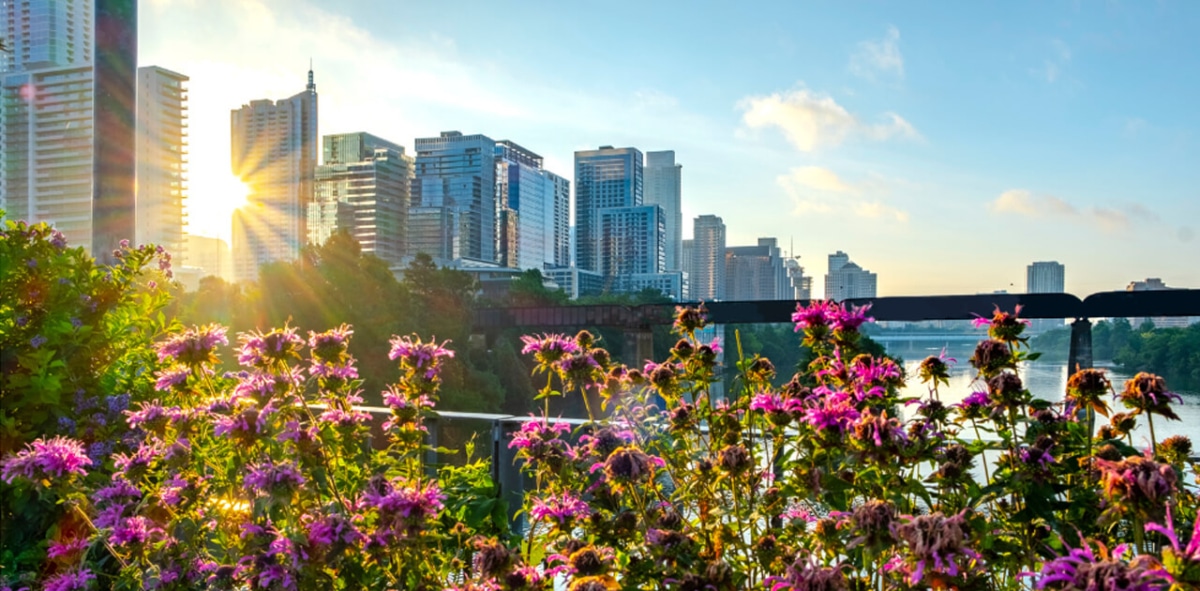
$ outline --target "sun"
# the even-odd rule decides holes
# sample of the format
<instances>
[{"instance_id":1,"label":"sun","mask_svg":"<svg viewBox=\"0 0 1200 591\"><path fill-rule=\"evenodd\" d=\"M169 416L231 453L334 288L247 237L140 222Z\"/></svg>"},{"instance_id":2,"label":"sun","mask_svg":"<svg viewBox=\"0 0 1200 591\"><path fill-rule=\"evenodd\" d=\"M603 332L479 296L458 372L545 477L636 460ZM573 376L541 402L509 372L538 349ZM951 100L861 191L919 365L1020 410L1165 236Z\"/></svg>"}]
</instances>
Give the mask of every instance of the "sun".
<instances>
[{"instance_id":1,"label":"sun","mask_svg":"<svg viewBox=\"0 0 1200 591\"><path fill-rule=\"evenodd\" d=\"M247 205L251 192L251 188L234 175L227 173L223 175L205 175L191 181L188 202L188 231L192 234L220 237L228 240L231 232L232 214L238 209Z\"/></svg>"}]
</instances>

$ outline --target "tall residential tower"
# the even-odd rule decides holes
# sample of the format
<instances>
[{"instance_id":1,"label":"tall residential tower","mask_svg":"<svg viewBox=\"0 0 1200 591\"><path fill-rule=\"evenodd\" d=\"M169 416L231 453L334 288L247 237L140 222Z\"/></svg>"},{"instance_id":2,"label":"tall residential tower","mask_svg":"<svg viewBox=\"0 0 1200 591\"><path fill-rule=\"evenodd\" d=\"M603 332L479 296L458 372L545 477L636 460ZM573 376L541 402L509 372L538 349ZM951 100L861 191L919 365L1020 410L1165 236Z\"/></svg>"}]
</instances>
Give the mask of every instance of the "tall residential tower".
<instances>
[{"instance_id":1,"label":"tall residential tower","mask_svg":"<svg viewBox=\"0 0 1200 591\"><path fill-rule=\"evenodd\" d=\"M645 154L646 159L644 173L644 201L646 205L657 205L663 209L665 234L664 241L665 271L683 271L682 250L682 200L681 185L682 165L676 164L674 151L652 151Z\"/></svg>"},{"instance_id":2,"label":"tall residential tower","mask_svg":"<svg viewBox=\"0 0 1200 591\"><path fill-rule=\"evenodd\" d=\"M11 218L50 223L65 234L72 246L82 246L104 261L121 239L134 239L134 118L136 86L136 1L130 0L10 0L0 3L0 24L6 49L2 58L2 98L0 102L0 204Z\"/></svg>"},{"instance_id":3,"label":"tall residential tower","mask_svg":"<svg viewBox=\"0 0 1200 591\"><path fill-rule=\"evenodd\" d=\"M699 301L725 300L726 281L725 276L726 228L721 218L714 215L702 215L694 219L692 246L691 250L692 256L691 271L689 279L691 299Z\"/></svg>"},{"instance_id":4,"label":"tall residential tower","mask_svg":"<svg viewBox=\"0 0 1200 591\"><path fill-rule=\"evenodd\" d=\"M156 66L138 68L136 220L136 242L160 245L182 261L185 254L185 202L187 195L187 91L185 87L188 77Z\"/></svg>"},{"instance_id":5,"label":"tall residential tower","mask_svg":"<svg viewBox=\"0 0 1200 591\"><path fill-rule=\"evenodd\" d=\"M232 246L235 280L256 280L260 264L275 261L288 261L297 258L307 239L305 209L314 196L314 176L317 163L318 99L312 71L308 70L308 85L303 92L279 101L256 100L231 112L231 170L250 190L246 205L235 212L233 219Z\"/></svg>"}]
</instances>

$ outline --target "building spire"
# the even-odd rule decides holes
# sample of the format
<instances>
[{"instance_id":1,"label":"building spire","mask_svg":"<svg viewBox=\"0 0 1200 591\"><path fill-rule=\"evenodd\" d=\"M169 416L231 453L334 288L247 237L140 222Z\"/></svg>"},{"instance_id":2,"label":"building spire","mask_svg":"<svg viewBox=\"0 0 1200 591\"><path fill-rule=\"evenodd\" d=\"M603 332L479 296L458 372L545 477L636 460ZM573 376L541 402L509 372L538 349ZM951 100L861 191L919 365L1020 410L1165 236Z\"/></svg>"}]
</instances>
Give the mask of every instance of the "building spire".
<instances>
[{"instance_id":1,"label":"building spire","mask_svg":"<svg viewBox=\"0 0 1200 591\"><path fill-rule=\"evenodd\" d=\"M308 72L308 82L306 88L310 93L315 93L316 89L314 79L312 60L310 56L310 66Z\"/></svg>"}]
</instances>

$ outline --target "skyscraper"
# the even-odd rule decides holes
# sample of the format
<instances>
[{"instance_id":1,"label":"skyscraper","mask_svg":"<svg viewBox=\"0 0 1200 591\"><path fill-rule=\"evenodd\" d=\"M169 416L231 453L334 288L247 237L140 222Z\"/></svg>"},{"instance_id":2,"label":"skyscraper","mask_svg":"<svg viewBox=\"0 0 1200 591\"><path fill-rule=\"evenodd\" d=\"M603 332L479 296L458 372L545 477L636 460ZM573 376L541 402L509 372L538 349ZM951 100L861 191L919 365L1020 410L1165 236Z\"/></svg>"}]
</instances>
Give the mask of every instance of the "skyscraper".
<instances>
[{"instance_id":1,"label":"skyscraper","mask_svg":"<svg viewBox=\"0 0 1200 591\"><path fill-rule=\"evenodd\" d=\"M481 134L465 135L457 131L448 131L435 138L416 138L416 174L413 186L413 207L410 211L408 254L423 252L444 263L464 258L491 263L496 261L496 238L497 216L495 178L495 141Z\"/></svg>"},{"instance_id":2,"label":"skyscraper","mask_svg":"<svg viewBox=\"0 0 1200 591\"><path fill-rule=\"evenodd\" d=\"M1027 293L1065 293L1065 267L1054 260L1046 262L1035 262L1027 266Z\"/></svg>"},{"instance_id":3,"label":"skyscraper","mask_svg":"<svg viewBox=\"0 0 1200 591\"><path fill-rule=\"evenodd\" d=\"M600 211L606 208L622 207L634 207L643 205L643 154L635 148L614 148L610 146L601 146L598 150L575 151L575 188L576 265L581 269L601 273L603 266L600 227Z\"/></svg>"},{"instance_id":4,"label":"skyscraper","mask_svg":"<svg viewBox=\"0 0 1200 591\"><path fill-rule=\"evenodd\" d=\"M665 240L664 244L665 271L683 271L682 252L682 211L681 176L682 166L675 163L675 151L652 151L645 154L646 161L644 172L644 204L649 205L657 205L662 208L664 215Z\"/></svg>"},{"instance_id":5,"label":"skyscraper","mask_svg":"<svg viewBox=\"0 0 1200 591\"><path fill-rule=\"evenodd\" d=\"M156 66L138 68L136 221L136 242L147 244L158 244L184 261L184 231L185 219L187 145L187 91L185 87L188 77Z\"/></svg>"},{"instance_id":6,"label":"skyscraper","mask_svg":"<svg viewBox=\"0 0 1200 591\"><path fill-rule=\"evenodd\" d=\"M112 254L122 240L132 240L136 233L136 182L137 0L95 0L95 31L96 39L93 68L94 90L93 127L94 133L92 211L93 236L92 250L97 259L113 263Z\"/></svg>"},{"instance_id":7,"label":"skyscraper","mask_svg":"<svg viewBox=\"0 0 1200 591\"><path fill-rule=\"evenodd\" d=\"M598 211L598 231L600 250L601 273L607 277L616 277L633 274L651 274L663 272L663 245L664 225L662 211L658 206L604 207Z\"/></svg>"},{"instance_id":8,"label":"skyscraper","mask_svg":"<svg viewBox=\"0 0 1200 591\"><path fill-rule=\"evenodd\" d=\"M794 299L795 293L775 238L759 238L757 245L729 247L725 248L725 297L730 300L743 301Z\"/></svg>"},{"instance_id":9,"label":"skyscraper","mask_svg":"<svg viewBox=\"0 0 1200 591\"><path fill-rule=\"evenodd\" d=\"M305 208L314 197L314 178L317 161L318 99L312 71L309 69L306 89L297 95L277 101L264 99L252 101L231 113L231 170L250 190L246 204L233 215L232 245L235 279L239 281L257 279L259 265L273 261L288 261L297 257L307 238Z\"/></svg>"},{"instance_id":10,"label":"skyscraper","mask_svg":"<svg viewBox=\"0 0 1200 591\"><path fill-rule=\"evenodd\" d=\"M877 296L877 275L865 270L851 260L847 254L841 251L837 252L828 256L828 272L825 276L825 299L839 301L860 298L873 298Z\"/></svg>"},{"instance_id":11,"label":"skyscraper","mask_svg":"<svg viewBox=\"0 0 1200 591\"><path fill-rule=\"evenodd\" d=\"M405 253L407 220L414 166L412 158L405 154L402 146L367 133L360 132L323 136L323 164L317 167L315 177L315 197L307 208L308 243L323 245L335 232L346 231L362 246L362 252L372 254L393 265L399 265Z\"/></svg>"},{"instance_id":12,"label":"skyscraper","mask_svg":"<svg viewBox=\"0 0 1200 591\"><path fill-rule=\"evenodd\" d=\"M136 2L130 0L27 0L0 2L0 24L4 26L3 96L0 108L0 159L5 163L0 178L0 204L10 217L35 222L49 222L64 233L71 244L83 247L104 260L121 239L134 239L134 117L136 85Z\"/></svg>"},{"instance_id":13,"label":"skyscraper","mask_svg":"<svg viewBox=\"0 0 1200 591\"><path fill-rule=\"evenodd\" d=\"M569 239L568 233L569 211L569 181L543 168L543 157L508 140L496 142L495 151L496 198L502 216L499 258L503 265L523 269L554 267L569 266Z\"/></svg>"},{"instance_id":14,"label":"skyscraper","mask_svg":"<svg viewBox=\"0 0 1200 591\"><path fill-rule=\"evenodd\" d=\"M721 218L714 215L702 215L694 219L692 254L692 270L689 281L691 299L701 301L725 300L725 273L726 229Z\"/></svg>"}]
</instances>

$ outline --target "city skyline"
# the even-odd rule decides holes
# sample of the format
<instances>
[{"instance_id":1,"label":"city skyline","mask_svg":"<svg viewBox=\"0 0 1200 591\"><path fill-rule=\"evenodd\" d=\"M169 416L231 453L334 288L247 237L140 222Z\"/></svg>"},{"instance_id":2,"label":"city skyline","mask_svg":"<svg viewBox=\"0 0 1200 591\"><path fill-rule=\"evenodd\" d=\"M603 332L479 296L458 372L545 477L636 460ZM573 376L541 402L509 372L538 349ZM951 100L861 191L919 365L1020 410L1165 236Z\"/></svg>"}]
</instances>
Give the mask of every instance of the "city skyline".
<instances>
[{"instance_id":1,"label":"city skyline","mask_svg":"<svg viewBox=\"0 0 1200 591\"><path fill-rule=\"evenodd\" d=\"M213 203L213 191L228 192L227 175L213 174L206 160L227 161L228 154L207 151L226 126L205 123L252 98L289 95L310 54L323 81L322 132L370 131L406 144L446 129L470 129L495 137L514 137L546 158L546 168L570 176L572 152L605 144L674 151L684 167L683 219L710 213L724 218L732 244L753 244L758 237L775 236L813 267L829 252L845 249L880 276L879 294L976 293L1022 285L1020 273L1029 260L1057 260L1072 268L1065 289L1076 294L1118 289L1137 277L1160 276L1173 285L1200 286L1200 273L1191 262L1200 251L1197 157L1197 117L1183 97L1195 96L1195 81L1179 73L1198 56L1197 43L1185 34L1200 20L1200 9L1180 2L1143 7L1018 4L999 16L981 8L926 4L877 8L866 19L848 9L774 6L768 11L680 10L678 5L654 6L612 40L587 34L593 28L614 27L612 17L583 8L530 7L527 14L503 15L505 27L427 5L413 5L402 23L362 2L339 3L336 14L311 2L187 2L155 0L141 10L141 59L191 76L192 230L206 231L195 202ZM687 23L658 35L641 35L682 14ZM518 34L526 28L559 31L559 36ZM706 38L722 39L712 47L695 43ZM631 59L653 53L663 59Z\"/></svg>"}]
</instances>

